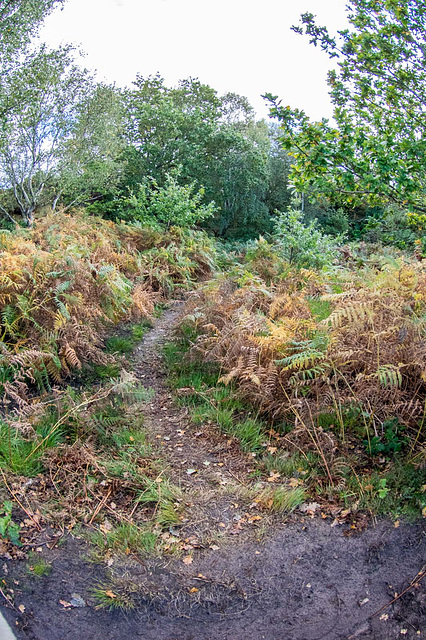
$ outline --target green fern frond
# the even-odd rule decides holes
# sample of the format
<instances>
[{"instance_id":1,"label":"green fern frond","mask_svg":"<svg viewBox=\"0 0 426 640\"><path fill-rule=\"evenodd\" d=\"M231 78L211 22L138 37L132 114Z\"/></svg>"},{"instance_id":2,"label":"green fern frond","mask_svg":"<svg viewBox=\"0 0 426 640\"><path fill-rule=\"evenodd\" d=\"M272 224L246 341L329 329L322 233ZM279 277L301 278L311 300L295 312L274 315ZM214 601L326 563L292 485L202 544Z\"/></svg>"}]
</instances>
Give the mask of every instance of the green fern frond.
<instances>
[{"instance_id":1,"label":"green fern frond","mask_svg":"<svg viewBox=\"0 0 426 640\"><path fill-rule=\"evenodd\" d=\"M390 364L381 365L378 369L377 375L380 385L386 388L401 388L402 384L402 377L400 369L398 366Z\"/></svg>"}]
</instances>

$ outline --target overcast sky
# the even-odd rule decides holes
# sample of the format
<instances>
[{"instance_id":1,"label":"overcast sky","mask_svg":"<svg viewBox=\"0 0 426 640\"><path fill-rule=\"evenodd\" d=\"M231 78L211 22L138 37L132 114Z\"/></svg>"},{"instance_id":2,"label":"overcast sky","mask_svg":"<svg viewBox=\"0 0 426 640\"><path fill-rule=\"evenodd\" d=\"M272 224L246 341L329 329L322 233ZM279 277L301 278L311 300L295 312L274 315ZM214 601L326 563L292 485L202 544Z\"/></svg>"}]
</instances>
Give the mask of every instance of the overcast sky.
<instances>
[{"instance_id":1,"label":"overcast sky","mask_svg":"<svg viewBox=\"0 0 426 640\"><path fill-rule=\"evenodd\" d=\"M260 95L267 92L278 95L285 104L304 109L312 118L330 117L331 111L325 79L331 63L327 56L308 42L306 38L291 32L291 24L298 24L300 12L309 11L318 16L318 22L326 25L332 30L345 27L345 0L68 0L63 11L58 10L48 18L41 32L41 38L53 47L68 41L79 45L86 53L84 64L91 69L97 69L98 79L114 82L121 86L130 85L138 72L145 76L159 72L170 86L175 85L180 78L195 77L215 88L220 93L231 91L247 96L261 118L269 113Z\"/></svg>"}]
</instances>

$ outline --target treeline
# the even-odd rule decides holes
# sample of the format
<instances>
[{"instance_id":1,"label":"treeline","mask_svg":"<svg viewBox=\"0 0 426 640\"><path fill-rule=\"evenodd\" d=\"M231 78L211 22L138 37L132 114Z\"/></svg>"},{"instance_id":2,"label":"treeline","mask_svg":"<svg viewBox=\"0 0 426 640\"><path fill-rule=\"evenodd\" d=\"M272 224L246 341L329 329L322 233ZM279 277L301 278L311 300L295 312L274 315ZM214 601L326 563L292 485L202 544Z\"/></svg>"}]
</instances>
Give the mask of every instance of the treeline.
<instances>
[{"instance_id":1,"label":"treeline","mask_svg":"<svg viewBox=\"0 0 426 640\"><path fill-rule=\"evenodd\" d=\"M89 72L74 63L72 46L50 51L44 44L37 48L29 45L29 40L39 22L55 3L9 2L9 11L2 10L0 113L2 125L0 135L0 205L3 221L21 219L28 226L32 225L35 213L45 207L68 208L84 205L109 218L147 222L148 217L170 222L168 214L149 214L147 207L153 196L162 190L166 208L172 204L177 208L194 208L193 196L200 215L190 217L190 223L206 218L205 226L217 236L253 236L272 229L271 219L275 211L285 209L289 204L287 185L289 159L278 143L277 127L259 120L245 98L231 93L221 96L212 88L193 78L180 81L177 87L167 87L160 75L145 77L138 75L131 88L124 89L97 83Z\"/></svg>"},{"instance_id":2,"label":"treeline","mask_svg":"<svg viewBox=\"0 0 426 640\"><path fill-rule=\"evenodd\" d=\"M159 74L147 77L139 74L129 89L96 82L91 73L75 64L72 45L53 50L32 44L39 23L63 0L6 0L0 9L0 225L32 225L37 211L82 207L109 219L143 223L159 228L197 225L224 239L245 240L282 230L282 216L295 209L301 225L340 238L395 245L400 249L425 251L424 232L425 225L423 92L424 88L423 49L425 45L425 1L352 0L349 7L350 29L332 37L325 27L318 26L312 14L304 14L298 30L338 60L338 70L329 74L330 95L335 107L334 122L311 122L305 112L282 106L278 98L270 95L272 120L259 120L245 97L230 93L220 96L215 89L191 77L170 88Z\"/></svg>"}]
</instances>

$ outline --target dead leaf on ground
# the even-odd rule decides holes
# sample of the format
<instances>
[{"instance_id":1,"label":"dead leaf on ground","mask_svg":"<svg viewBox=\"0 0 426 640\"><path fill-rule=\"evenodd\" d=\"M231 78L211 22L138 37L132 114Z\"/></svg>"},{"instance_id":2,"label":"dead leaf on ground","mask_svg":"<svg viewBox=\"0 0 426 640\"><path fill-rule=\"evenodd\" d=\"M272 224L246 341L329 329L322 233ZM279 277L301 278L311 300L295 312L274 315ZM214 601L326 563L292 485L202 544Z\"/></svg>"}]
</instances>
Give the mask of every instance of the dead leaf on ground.
<instances>
[{"instance_id":1,"label":"dead leaf on ground","mask_svg":"<svg viewBox=\"0 0 426 640\"><path fill-rule=\"evenodd\" d=\"M320 506L319 504L315 502L310 502L312 503L304 503L300 505L299 510L304 513L310 514L314 514L319 508L320 510Z\"/></svg>"},{"instance_id":2,"label":"dead leaf on ground","mask_svg":"<svg viewBox=\"0 0 426 640\"><path fill-rule=\"evenodd\" d=\"M267 477L267 482L276 482L281 476L281 474L277 472L272 472L268 478Z\"/></svg>"},{"instance_id":3,"label":"dead leaf on ground","mask_svg":"<svg viewBox=\"0 0 426 640\"><path fill-rule=\"evenodd\" d=\"M293 488L298 486L302 483L296 478L291 478L288 484L289 484L289 486Z\"/></svg>"},{"instance_id":4,"label":"dead leaf on ground","mask_svg":"<svg viewBox=\"0 0 426 640\"><path fill-rule=\"evenodd\" d=\"M59 603L66 609L71 608L71 603L64 600L59 600Z\"/></svg>"}]
</instances>

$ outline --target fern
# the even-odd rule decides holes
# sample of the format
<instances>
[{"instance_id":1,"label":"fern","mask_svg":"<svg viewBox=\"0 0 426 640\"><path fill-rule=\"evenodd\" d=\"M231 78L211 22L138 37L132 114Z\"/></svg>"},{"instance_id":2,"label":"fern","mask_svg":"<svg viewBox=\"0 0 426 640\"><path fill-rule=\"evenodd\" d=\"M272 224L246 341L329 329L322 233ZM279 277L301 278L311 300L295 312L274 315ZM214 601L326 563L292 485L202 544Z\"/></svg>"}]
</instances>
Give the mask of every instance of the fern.
<instances>
[{"instance_id":1,"label":"fern","mask_svg":"<svg viewBox=\"0 0 426 640\"><path fill-rule=\"evenodd\" d=\"M402 385L402 377L401 372L399 367L392 364L385 364L378 367L377 375L380 385L386 388L400 388Z\"/></svg>"},{"instance_id":2,"label":"fern","mask_svg":"<svg viewBox=\"0 0 426 640\"><path fill-rule=\"evenodd\" d=\"M287 350L293 353L286 357L274 362L285 371L291 369L306 370L313 367L315 363L325 358L328 345L328 336L319 333L309 340L300 341L292 340L287 346Z\"/></svg>"},{"instance_id":3,"label":"fern","mask_svg":"<svg viewBox=\"0 0 426 640\"><path fill-rule=\"evenodd\" d=\"M371 318L373 311L372 306L366 302L360 302L356 304L352 304L336 309L325 319L320 322L320 325L330 327L335 330L342 326L345 321L349 323L359 323Z\"/></svg>"},{"instance_id":4,"label":"fern","mask_svg":"<svg viewBox=\"0 0 426 640\"><path fill-rule=\"evenodd\" d=\"M323 364L318 364L308 369L303 369L293 374L289 379L289 385L295 386L301 383L305 383L312 381L329 373L331 366L329 363L321 363Z\"/></svg>"}]
</instances>

